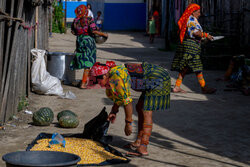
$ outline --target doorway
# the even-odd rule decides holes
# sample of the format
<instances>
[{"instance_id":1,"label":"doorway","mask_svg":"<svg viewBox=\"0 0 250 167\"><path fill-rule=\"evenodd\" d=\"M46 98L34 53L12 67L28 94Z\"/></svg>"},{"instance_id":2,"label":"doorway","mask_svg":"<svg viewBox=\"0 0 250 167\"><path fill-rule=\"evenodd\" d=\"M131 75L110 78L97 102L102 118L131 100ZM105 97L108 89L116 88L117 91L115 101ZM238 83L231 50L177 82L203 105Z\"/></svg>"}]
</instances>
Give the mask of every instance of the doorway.
<instances>
[{"instance_id":1,"label":"doorway","mask_svg":"<svg viewBox=\"0 0 250 167\"><path fill-rule=\"evenodd\" d=\"M104 19L104 4L105 0L87 0L87 3L91 5L93 14L95 18L97 16L97 12L100 11L102 12L102 16Z\"/></svg>"},{"instance_id":2,"label":"doorway","mask_svg":"<svg viewBox=\"0 0 250 167\"><path fill-rule=\"evenodd\" d=\"M156 26L157 36L160 36L161 32L162 16L162 0L148 0L148 20L150 15L151 16L154 15L155 17L156 22Z\"/></svg>"}]
</instances>

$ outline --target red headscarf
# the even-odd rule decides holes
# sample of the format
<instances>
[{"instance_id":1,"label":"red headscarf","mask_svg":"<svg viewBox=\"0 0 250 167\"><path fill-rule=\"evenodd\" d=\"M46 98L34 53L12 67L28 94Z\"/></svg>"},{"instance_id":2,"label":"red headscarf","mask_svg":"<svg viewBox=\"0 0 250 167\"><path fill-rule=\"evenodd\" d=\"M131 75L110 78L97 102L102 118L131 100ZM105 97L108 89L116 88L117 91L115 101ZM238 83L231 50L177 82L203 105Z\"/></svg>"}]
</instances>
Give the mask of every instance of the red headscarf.
<instances>
[{"instance_id":1,"label":"red headscarf","mask_svg":"<svg viewBox=\"0 0 250 167\"><path fill-rule=\"evenodd\" d=\"M180 40L182 44L186 31L187 25L187 23L189 18L191 14L195 11L200 9L200 6L198 4L194 4L195 3L188 5L188 6L182 15L178 22L178 24L180 32Z\"/></svg>"},{"instance_id":2,"label":"red headscarf","mask_svg":"<svg viewBox=\"0 0 250 167\"><path fill-rule=\"evenodd\" d=\"M107 73L108 73L111 68L116 66L115 62L111 61L107 61L106 64L107 65L100 65L100 62L96 62L93 66L90 71L90 75L93 76L98 76L103 75Z\"/></svg>"},{"instance_id":3,"label":"red headscarf","mask_svg":"<svg viewBox=\"0 0 250 167\"><path fill-rule=\"evenodd\" d=\"M80 18L83 17L88 16L88 10L86 6L84 5L79 5L75 10L76 17Z\"/></svg>"}]
</instances>

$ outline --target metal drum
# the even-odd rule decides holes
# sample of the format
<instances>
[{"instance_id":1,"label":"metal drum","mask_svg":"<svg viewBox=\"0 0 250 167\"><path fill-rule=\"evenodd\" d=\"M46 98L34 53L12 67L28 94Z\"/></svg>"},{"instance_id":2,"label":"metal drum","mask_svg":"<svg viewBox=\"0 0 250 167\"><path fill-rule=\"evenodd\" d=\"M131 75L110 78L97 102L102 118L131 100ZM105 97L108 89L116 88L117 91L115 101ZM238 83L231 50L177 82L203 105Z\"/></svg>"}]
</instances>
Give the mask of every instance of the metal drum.
<instances>
[{"instance_id":1,"label":"metal drum","mask_svg":"<svg viewBox=\"0 0 250 167\"><path fill-rule=\"evenodd\" d=\"M74 54L74 53L55 52L54 52L48 52L47 55L47 69L50 74L51 75L58 78L59 79L66 82L71 82L75 77L75 72L71 70L70 69L69 67L72 60L73 60Z\"/></svg>"}]
</instances>

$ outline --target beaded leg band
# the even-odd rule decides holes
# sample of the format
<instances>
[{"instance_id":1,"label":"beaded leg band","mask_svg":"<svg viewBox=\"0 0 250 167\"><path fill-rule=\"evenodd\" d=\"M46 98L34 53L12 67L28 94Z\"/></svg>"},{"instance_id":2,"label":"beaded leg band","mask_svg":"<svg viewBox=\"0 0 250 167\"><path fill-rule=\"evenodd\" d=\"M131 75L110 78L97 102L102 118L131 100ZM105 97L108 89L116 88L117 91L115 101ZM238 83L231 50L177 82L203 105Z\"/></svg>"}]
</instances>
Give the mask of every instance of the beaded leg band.
<instances>
[{"instance_id":1,"label":"beaded leg band","mask_svg":"<svg viewBox=\"0 0 250 167\"><path fill-rule=\"evenodd\" d=\"M143 126L143 133L141 141L141 145L143 146L147 146L149 143L149 139L151 135L152 128L152 124L150 124L144 123Z\"/></svg>"}]
</instances>

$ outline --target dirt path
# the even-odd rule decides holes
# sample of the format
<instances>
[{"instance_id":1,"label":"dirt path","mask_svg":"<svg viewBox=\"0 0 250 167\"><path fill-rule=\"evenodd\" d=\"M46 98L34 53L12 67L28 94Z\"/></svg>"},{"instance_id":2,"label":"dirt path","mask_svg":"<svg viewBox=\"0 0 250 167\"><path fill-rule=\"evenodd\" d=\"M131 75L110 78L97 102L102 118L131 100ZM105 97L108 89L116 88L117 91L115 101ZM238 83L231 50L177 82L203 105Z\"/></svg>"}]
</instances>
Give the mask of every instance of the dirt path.
<instances>
[{"instance_id":1,"label":"dirt path","mask_svg":"<svg viewBox=\"0 0 250 167\"><path fill-rule=\"evenodd\" d=\"M195 75L190 75L185 78L183 88L189 92L186 94L171 94L171 109L166 112L158 112L154 113L154 125L149 147L150 156L141 158L132 158L131 164L119 165L115 166L152 166L203 167L219 167L250 166L250 108L249 106L250 98L244 96L239 92L228 92L222 91L226 83L213 81L215 78L222 76L223 72L219 71L204 71L205 79L208 84L220 90L214 95L201 95ZM6 125L4 130L0 130L0 143L1 147L0 154L1 156L6 153L19 150L24 150L27 146L39 133L44 132L52 133L56 132L61 133L81 133L85 123L99 113L105 105L109 112L113 103L105 96L105 89L97 89L81 90L75 87L67 86L63 85L64 91L71 91L76 94L77 99L71 100L61 99L55 96L43 96L35 94L31 94L29 98L29 110L34 111L45 106L52 108L55 114L65 109L69 109L77 113L81 119L78 127L74 129L63 129L56 127L54 123L48 127L42 127L30 126L31 116L26 114L22 111L16 115L13 120ZM139 62L146 61L157 64L169 69L174 53L158 51L158 48L163 48L164 43L163 39L156 38L155 43L150 46L148 38L141 33L109 33L109 40L104 44L97 46L97 60L101 62L106 62L106 60L114 60L118 64L128 62ZM121 148L125 143L131 141L135 138L137 118L135 111L133 116L134 122L133 126L134 132L131 136L126 137L123 131L124 127L124 114L123 109L121 109L115 124L111 125L108 133L114 137L113 146L125 154L125 150ZM54 34L50 41L50 47L49 51L73 52L75 48L75 37L69 33L67 34ZM140 94L132 91L132 96L135 104L138 99ZM172 79L172 85L174 85L177 72L170 72ZM0 160L0 166L4 166L4 162Z\"/></svg>"}]
</instances>

